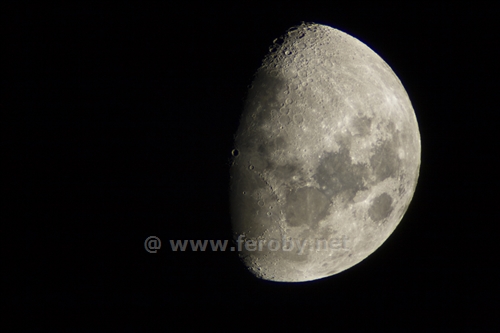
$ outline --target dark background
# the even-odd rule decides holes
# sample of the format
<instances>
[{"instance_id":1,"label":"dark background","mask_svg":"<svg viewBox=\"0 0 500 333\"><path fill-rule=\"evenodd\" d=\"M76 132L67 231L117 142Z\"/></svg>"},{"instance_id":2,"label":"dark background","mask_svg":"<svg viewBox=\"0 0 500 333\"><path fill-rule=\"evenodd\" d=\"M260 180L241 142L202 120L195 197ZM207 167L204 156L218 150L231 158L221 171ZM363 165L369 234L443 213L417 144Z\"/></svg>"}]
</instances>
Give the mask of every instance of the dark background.
<instances>
[{"instance_id":1,"label":"dark background","mask_svg":"<svg viewBox=\"0 0 500 333\"><path fill-rule=\"evenodd\" d=\"M67 332L130 331L189 331L189 326L207 330L244 332L267 331L339 332L480 331L491 330L497 305L498 221L498 80L499 72L498 10L489 3L458 4L345 2L260 4L236 1L230 5L193 3L167 6L161 2L122 2L57 5L1 2L1 82L2 228L3 332L58 330ZM333 26L363 41L381 56L399 76L412 101L420 127L422 143L422 162L419 181L411 206L393 235L369 258L350 269L332 277L308 283L283 284L257 280L240 263L236 252L171 252L168 239L231 239L228 195L230 154L248 84L273 40L301 21L322 23ZM146 253L143 241L153 234L164 242L157 254Z\"/></svg>"}]
</instances>

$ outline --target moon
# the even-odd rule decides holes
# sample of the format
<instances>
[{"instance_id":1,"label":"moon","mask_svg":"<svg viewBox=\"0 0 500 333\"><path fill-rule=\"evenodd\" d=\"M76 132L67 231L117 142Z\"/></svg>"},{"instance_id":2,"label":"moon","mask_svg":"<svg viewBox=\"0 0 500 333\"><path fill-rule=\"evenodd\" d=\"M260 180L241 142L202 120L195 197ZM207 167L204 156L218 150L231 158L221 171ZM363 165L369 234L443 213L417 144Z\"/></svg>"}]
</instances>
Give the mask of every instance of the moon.
<instances>
[{"instance_id":1,"label":"moon","mask_svg":"<svg viewBox=\"0 0 500 333\"><path fill-rule=\"evenodd\" d=\"M285 282L299 282L320 279L339 273L359 263L380 247L396 228L407 209L414 194L419 174L421 147L419 130L414 110L402 83L388 65L375 52L354 37L328 26L312 23L304 23L290 29L280 38L275 40L257 72L250 87L235 138L231 169L230 193L232 227L238 252L244 264L257 277L265 280Z\"/></svg>"}]
</instances>

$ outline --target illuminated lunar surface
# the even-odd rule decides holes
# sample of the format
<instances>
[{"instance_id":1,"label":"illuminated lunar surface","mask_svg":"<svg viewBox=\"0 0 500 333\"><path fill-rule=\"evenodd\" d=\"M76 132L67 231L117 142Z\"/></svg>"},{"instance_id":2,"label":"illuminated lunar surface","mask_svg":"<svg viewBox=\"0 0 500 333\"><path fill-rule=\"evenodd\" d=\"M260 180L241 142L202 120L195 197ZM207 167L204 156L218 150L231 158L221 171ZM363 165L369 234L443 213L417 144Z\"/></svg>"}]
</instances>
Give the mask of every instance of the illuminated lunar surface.
<instances>
[{"instance_id":1,"label":"illuminated lunar surface","mask_svg":"<svg viewBox=\"0 0 500 333\"><path fill-rule=\"evenodd\" d=\"M267 280L289 282L309 281L334 275L355 265L370 255L389 237L401 220L409 205L417 184L420 162L420 136L414 111L406 91L393 71L377 54L358 40L338 30L320 24L303 24L290 30L274 43L257 72L250 88L235 139L233 164L231 168L231 209L233 228L243 262L257 277Z\"/></svg>"}]
</instances>

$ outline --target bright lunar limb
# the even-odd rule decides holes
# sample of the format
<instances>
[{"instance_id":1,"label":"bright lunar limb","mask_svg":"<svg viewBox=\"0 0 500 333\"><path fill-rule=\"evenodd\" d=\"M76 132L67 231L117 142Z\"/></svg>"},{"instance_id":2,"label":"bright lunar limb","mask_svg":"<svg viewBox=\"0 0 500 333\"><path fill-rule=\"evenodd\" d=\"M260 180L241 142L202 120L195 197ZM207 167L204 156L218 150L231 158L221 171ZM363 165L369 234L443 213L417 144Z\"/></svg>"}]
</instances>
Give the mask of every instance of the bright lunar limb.
<instances>
[{"instance_id":1,"label":"bright lunar limb","mask_svg":"<svg viewBox=\"0 0 500 333\"><path fill-rule=\"evenodd\" d=\"M371 254L389 237L401 220L412 198L417 182L420 163L420 136L414 111L408 96L400 81L388 65L373 51L358 40L340 31L324 25L305 23L291 29L281 38L275 41L254 78L235 138L230 190L233 230L239 253L247 268L258 277L267 280L289 282L309 281L334 275L355 265Z\"/></svg>"}]
</instances>

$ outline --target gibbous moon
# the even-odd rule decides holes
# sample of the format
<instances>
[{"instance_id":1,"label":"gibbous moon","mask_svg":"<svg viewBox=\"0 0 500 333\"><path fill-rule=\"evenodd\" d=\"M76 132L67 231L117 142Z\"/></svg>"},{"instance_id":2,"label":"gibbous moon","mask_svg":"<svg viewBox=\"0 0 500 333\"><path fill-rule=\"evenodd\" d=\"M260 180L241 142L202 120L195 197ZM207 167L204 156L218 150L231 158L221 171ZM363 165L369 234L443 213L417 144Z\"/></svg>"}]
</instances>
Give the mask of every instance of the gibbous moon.
<instances>
[{"instance_id":1,"label":"gibbous moon","mask_svg":"<svg viewBox=\"0 0 500 333\"><path fill-rule=\"evenodd\" d=\"M369 256L389 237L399 223L408 207L416 187L420 163L420 136L415 114L406 91L393 71L375 52L358 40L340 31L324 25L308 23L292 28L273 44L258 70L250 87L238 130L235 136L230 190L233 230L239 253L247 268L258 277L266 280L288 282L310 281L334 275L355 265Z\"/></svg>"}]
</instances>

